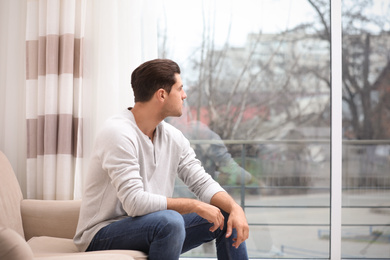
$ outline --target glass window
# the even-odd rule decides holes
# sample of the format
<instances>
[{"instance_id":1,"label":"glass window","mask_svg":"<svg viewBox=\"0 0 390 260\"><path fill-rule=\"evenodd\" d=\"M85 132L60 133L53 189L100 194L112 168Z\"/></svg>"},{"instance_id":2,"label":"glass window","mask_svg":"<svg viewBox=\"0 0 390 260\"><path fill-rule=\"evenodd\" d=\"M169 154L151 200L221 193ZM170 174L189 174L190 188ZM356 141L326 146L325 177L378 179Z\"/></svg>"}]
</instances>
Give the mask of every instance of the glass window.
<instances>
[{"instance_id":1,"label":"glass window","mask_svg":"<svg viewBox=\"0 0 390 260\"><path fill-rule=\"evenodd\" d=\"M188 138L207 171L237 200L245 210L250 226L250 236L247 242L250 258L329 258L330 210L330 7L330 1L283 0L191 1L164 0L158 8L159 57L176 60L182 68L182 77L188 97L185 103L186 111L181 118L171 118L167 120L183 131ZM207 244L185 254L190 257L215 257L214 245ZM192 196L178 180L176 191L176 196Z\"/></svg>"},{"instance_id":2,"label":"glass window","mask_svg":"<svg viewBox=\"0 0 390 260\"><path fill-rule=\"evenodd\" d=\"M342 207L342 256L348 258L390 258L390 123L390 19L390 1L386 0L362 1L350 1L343 1L343 10L342 14L343 30L342 66L343 76L343 193Z\"/></svg>"}]
</instances>

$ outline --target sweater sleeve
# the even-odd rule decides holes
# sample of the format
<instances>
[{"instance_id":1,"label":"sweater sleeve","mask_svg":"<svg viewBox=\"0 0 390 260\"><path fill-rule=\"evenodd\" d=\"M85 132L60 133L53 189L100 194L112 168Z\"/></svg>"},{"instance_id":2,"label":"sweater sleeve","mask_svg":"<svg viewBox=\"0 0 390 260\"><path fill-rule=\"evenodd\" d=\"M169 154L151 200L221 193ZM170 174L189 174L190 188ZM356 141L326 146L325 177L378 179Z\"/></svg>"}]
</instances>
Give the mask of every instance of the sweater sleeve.
<instances>
[{"instance_id":1,"label":"sweater sleeve","mask_svg":"<svg viewBox=\"0 0 390 260\"><path fill-rule=\"evenodd\" d=\"M99 152L102 165L102 168L107 172L123 208L130 217L140 216L157 211L164 210L167 208L166 201L166 197L159 195L150 193L145 191L141 175L140 174L140 167L137 155L137 149L136 138L131 138L129 134L112 127L110 127L104 131L100 137L100 142L102 142L101 149Z\"/></svg>"},{"instance_id":2,"label":"sweater sleeve","mask_svg":"<svg viewBox=\"0 0 390 260\"><path fill-rule=\"evenodd\" d=\"M203 202L210 203L211 199L216 193L221 191L225 191L204 169L201 165L201 162L197 159L194 151L191 147L189 142L183 135L183 145L182 154L180 160L179 169L178 173L180 178L197 197Z\"/></svg>"}]
</instances>

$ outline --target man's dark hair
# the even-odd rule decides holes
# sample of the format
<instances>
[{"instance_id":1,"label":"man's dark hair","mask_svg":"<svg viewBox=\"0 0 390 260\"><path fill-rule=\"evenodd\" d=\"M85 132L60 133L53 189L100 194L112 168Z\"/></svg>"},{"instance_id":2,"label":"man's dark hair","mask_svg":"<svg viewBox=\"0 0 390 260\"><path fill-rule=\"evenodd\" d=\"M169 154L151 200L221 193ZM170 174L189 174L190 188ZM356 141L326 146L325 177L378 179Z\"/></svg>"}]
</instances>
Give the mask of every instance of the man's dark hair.
<instances>
[{"instance_id":1,"label":"man's dark hair","mask_svg":"<svg viewBox=\"0 0 390 260\"><path fill-rule=\"evenodd\" d=\"M145 102L149 101L157 90L161 88L165 90L170 93L172 85L176 84L176 79L175 75L176 73L180 74L180 69L177 63L171 60L167 59L155 59L146 62L142 64L134 70L131 76L131 83L134 93L135 98L135 102Z\"/></svg>"}]
</instances>

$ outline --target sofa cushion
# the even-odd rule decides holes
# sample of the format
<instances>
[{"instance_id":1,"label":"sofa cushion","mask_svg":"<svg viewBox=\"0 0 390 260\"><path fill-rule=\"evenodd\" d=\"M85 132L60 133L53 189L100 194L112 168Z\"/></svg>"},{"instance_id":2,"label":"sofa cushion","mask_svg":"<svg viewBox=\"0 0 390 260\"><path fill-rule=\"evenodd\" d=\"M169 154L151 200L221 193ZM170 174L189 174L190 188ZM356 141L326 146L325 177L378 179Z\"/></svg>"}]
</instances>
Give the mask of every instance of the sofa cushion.
<instances>
[{"instance_id":1,"label":"sofa cushion","mask_svg":"<svg viewBox=\"0 0 390 260\"><path fill-rule=\"evenodd\" d=\"M41 237L34 237L27 241L32 251L35 256L41 255L54 254L73 253L77 253L79 252L72 239L43 236L39 236Z\"/></svg>"},{"instance_id":2,"label":"sofa cushion","mask_svg":"<svg viewBox=\"0 0 390 260\"><path fill-rule=\"evenodd\" d=\"M92 254L87 253L83 253L64 255L46 256L38 257L34 257L34 260L134 260L134 258L129 255L121 254L117 254L105 252L104 253Z\"/></svg>"},{"instance_id":3,"label":"sofa cushion","mask_svg":"<svg viewBox=\"0 0 390 260\"><path fill-rule=\"evenodd\" d=\"M42 236L40 237L34 237L29 240L28 243L30 246L35 257L42 257L52 255L75 254L81 255L88 254L94 255L107 254L117 254L121 255L121 254L130 256L137 260L145 259L146 260L147 256L143 253L139 251L127 250L111 250L90 252L86 252L80 253L74 243L72 239L61 238Z\"/></svg>"},{"instance_id":4,"label":"sofa cushion","mask_svg":"<svg viewBox=\"0 0 390 260\"><path fill-rule=\"evenodd\" d=\"M28 260L33 259L33 254L30 248L24 239L15 231L9 228L4 227L0 227L0 259L5 260L12 260L19 259Z\"/></svg>"}]
</instances>

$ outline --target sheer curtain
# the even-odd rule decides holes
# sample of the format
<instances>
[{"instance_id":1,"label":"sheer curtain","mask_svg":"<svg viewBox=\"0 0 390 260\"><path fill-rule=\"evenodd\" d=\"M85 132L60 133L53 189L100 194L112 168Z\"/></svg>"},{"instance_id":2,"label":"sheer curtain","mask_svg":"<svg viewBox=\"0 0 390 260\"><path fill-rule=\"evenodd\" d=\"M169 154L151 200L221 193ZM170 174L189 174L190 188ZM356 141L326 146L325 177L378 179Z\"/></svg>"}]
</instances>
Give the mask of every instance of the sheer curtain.
<instances>
[{"instance_id":1,"label":"sheer curtain","mask_svg":"<svg viewBox=\"0 0 390 260\"><path fill-rule=\"evenodd\" d=\"M104 121L113 114L128 107L133 105L133 94L130 83L131 72L142 62L150 59L157 58L157 35L156 16L154 12L154 0L139 1L135 0L102 0L100 1L88 1L84 49L84 81L83 106L84 116L83 147L84 161L83 174L87 171L89 155L92 149L96 133ZM75 190L75 197L80 198L83 184L83 175L76 175Z\"/></svg>"},{"instance_id":2,"label":"sheer curtain","mask_svg":"<svg viewBox=\"0 0 390 260\"><path fill-rule=\"evenodd\" d=\"M5 1L1 0L0 3L0 150L5 153L12 165L23 191L25 191L26 184L25 179L26 157L25 110L25 51L26 1L22 0L11 0Z\"/></svg>"},{"instance_id":3,"label":"sheer curtain","mask_svg":"<svg viewBox=\"0 0 390 260\"><path fill-rule=\"evenodd\" d=\"M45 85L54 82L55 98L37 99L48 95L38 91L39 79L35 79L37 87L32 96L29 88L30 72L25 70L26 64L25 45L30 36L27 27L33 25L25 19L30 15L26 8L26 2L22 0L1 1L1 64L0 121L0 148L10 159L19 179L25 197L31 198L80 199L82 194L83 177L87 169L89 155L92 147L96 132L107 117L133 104L133 98L130 83L130 74L137 65L144 61L157 57L156 21L153 9L153 0L143 1L112 1L108 0L96 1L85 0L27 1L27 5L56 5L61 7L55 12L44 12L40 19L54 19L56 25L46 23L46 27L61 27L62 20L69 18L62 6L67 5L74 6L74 20L76 25L79 17L79 26L75 26L75 34L85 35L80 41L80 53L83 60L83 65L78 77L60 74L63 64L58 67L59 74L39 76ZM33 174L26 174L26 155L27 143L26 118L32 119L36 109L36 123L38 124L38 109L42 109L41 100L45 100L44 109L51 105L50 115L55 114L53 124L58 128L50 135L45 137L46 131L39 138L44 140L52 135L56 135L55 155L48 155L56 158L38 166L38 160L43 160L43 156L27 166L33 168ZM71 114L72 122L66 117L64 129L60 123L62 114ZM72 136L58 141L58 135L63 136L62 132L68 132L72 129ZM58 36L58 51L62 50L61 36ZM61 88L72 85L72 94ZM70 153L60 153L61 145ZM47 63L57 55L45 57ZM47 122L42 112L40 122ZM7 54L8 62L3 60L3 54ZM78 36L72 46L77 47ZM67 138L72 143L62 144ZM43 173L43 167L50 170ZM59 61L64 58L60 54ZM9 75L5 81L4 75ZM50 89L44 92L54 91Z\"/></svg>"}]
</instances>

